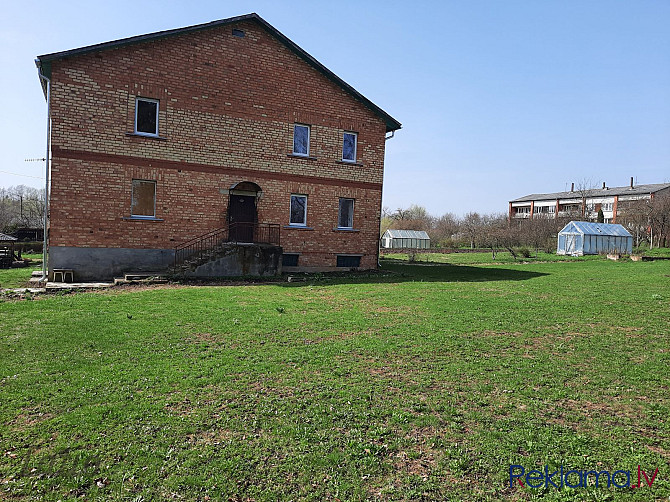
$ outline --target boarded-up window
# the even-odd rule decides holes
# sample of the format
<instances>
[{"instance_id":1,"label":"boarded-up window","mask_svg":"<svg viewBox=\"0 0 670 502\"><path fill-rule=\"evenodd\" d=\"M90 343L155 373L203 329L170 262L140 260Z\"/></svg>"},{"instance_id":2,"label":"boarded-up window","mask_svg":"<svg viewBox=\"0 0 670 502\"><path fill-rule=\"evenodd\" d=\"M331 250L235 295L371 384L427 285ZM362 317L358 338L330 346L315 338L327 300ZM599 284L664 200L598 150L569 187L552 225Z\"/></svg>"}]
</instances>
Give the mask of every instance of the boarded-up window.
<instances>
[{"instance_id":1,"label":"boarded-up window","mask_svg":"<svg viewBox=\"0 0 670 502\"><path fill-rule=\"evenodd\" d=\"M148 218L149 217L155 217L155 204L156 182L147 180L132 180L131 216Z\"/></svg>"}]
</instances>

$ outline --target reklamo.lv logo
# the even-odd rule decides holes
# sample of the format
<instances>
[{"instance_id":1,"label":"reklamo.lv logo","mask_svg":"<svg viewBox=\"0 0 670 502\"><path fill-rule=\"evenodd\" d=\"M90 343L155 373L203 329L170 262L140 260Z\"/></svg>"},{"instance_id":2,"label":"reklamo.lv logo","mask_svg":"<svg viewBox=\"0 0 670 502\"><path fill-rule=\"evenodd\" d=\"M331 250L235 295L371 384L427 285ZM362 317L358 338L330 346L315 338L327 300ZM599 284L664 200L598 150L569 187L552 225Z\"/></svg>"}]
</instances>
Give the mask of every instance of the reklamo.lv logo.
<instances>
[{"instance_id":1,"label":"reklamo.lv logo","mask_svg":"<svg viewBox=\"0 0 670 502\"><path fill-rule=\"evenodd\" d=\"M543 470L532 470L527 472L523 466L517 465L511 465L509 469L509 479L510 487L514 487L515 481L521 486L526 485L531 488L551 487L560 488L564 487L575 488L585 488L589 486L601 487L603 486L619 488L640 488L644 487L643 481L647 486L652 487L660 468L655 469L653 475L649 475L638 464L637 469L637 484L631 484L631 470L619 470L612 472L605 470L600 471L592 470L567 470L562 466L551 473L547 464Z\"/></svg>"}]
</instances>

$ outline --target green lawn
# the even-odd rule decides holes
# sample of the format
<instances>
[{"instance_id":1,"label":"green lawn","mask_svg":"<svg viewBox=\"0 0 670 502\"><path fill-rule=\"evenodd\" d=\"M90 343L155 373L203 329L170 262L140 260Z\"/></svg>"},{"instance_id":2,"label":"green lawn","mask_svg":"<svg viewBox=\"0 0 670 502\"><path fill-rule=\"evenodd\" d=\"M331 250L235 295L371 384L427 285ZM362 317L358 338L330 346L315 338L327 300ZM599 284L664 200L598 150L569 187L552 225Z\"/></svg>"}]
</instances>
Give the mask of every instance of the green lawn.
<instances>
[{"instance_id":1,"label":"green lawn","mask_svg":"<svg viewBox=\"0 0 670 502\"><path fill-rule=\"evenodd\" d=\"M23 258L32 260L29 266L22 268L0 269L0 289L19 288L26 287L33 271L42 269L42 254L23 254Z\"/></svg>"},{"instance_id":2,"label":"green lawn","mask_svg":"<svg viewBox=\"0 0 670 502\"><path fill-rule=\"evenodd\" d=\"M224 501L327 500L667 500L670 495L670 262L616 262L593 259L551 263L509 264L407 264L386 260L383 267L397 274L297 283L218 287L166 287L130 289L0 301L0 500L220 500ZM509 485L510 464L532 468L628 470L636 483L638 464L650 476L660 468L651 488L533 488Z\"/></svg>"}]
</instances>

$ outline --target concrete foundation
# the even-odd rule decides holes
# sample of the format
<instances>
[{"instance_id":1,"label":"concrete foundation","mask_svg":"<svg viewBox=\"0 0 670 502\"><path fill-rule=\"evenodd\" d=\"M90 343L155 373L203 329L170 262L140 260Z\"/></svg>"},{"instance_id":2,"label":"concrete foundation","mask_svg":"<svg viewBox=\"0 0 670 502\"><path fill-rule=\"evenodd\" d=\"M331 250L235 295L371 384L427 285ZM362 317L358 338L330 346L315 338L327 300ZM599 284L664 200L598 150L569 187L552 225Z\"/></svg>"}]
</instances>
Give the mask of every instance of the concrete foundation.
<instances>
[{"instance_id":1,"label":"concrete foundation","mask_svg":"<svg viewBox=\"0 0 670 502\"><path fill-rule=\"evenodd\" d=\"M53 280L53 269L72 269L74 273L74 280L78 282L100 280L111 280L115 277L123 276L124 272L132 271L136 272L143 271L164 271L174 263L174 249L148 249L60 247L50 246L49 251L49 279Z\"/></svg>"}]
</instances>

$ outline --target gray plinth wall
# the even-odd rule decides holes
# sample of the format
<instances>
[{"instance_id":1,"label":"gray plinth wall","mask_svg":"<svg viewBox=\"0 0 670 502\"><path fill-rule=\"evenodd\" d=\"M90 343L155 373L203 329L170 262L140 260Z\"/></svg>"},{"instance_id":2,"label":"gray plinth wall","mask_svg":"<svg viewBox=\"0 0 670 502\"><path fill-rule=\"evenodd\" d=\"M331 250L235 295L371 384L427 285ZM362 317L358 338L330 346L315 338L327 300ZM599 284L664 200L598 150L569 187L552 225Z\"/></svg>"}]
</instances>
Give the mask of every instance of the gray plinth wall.
<instances>
[{"instance_id":1,"label":"gray plinth wall","mask_svg":"<svg viewBox=\"0 0 670 502\"><path fill-rule=\"evenodd\" d=\"M147 249L111 248L56 247L52 245L49 249L49 277L53 280L53 269L73 269L75 282L109 280L115 277L122 277L125 272L155 272L164 271L174 263L174 249Z\"/></svg>"},{"instance_id":2,"label":"gray plinth wall","mask_svg":"<svg viewBox=\"0 0 670 502\"><path fill-rule=\"evenodd\" d=\"M186 277L202 278L221 277L252 276L268 277L281 274L282 266L282 257L283 251L281 247L272 245L243 243L227 244L221 247L217 253L211 260L180 272Z\"/></svg>"},{"instance_id":3,"label":"gray plinth wall","mask_svg":"<svg viewBox=\"0 0 670 502\"><path fill-rule=\"evenodd\" d=\"M53 269L70 269L74 271L74 282L101 281L109 281L116 277L122 277L126 272L171 272L175 255L174 249L91 248L67 247L58 247L50 246L49 251L49 278L53 279ZM201 278L247 276L273 276L281 274L282 266L282 247L272 245L239 243L223 245L211 260L177 272L186 277Z\"/></svg>"}]
</instances>

